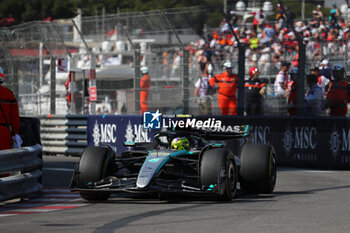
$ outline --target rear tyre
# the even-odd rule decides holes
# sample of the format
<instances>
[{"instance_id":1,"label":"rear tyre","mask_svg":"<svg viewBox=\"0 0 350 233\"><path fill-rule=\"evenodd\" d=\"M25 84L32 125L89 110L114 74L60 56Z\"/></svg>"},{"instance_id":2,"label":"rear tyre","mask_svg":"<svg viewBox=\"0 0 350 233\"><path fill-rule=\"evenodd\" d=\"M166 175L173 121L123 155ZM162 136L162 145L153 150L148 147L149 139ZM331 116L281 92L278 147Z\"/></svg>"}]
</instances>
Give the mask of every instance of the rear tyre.
<instances>
[{"instance_id":1,"label":"rear tyre","mask_svg":"<svg viewBox=\"0 0 350 233\"><path fill-rule=\"evenodd\" d=\"M219 188L219 195L218 199L224 201L230 201L234 196L236 192L237 180L237 174L236 167L234 161L234 157L231 151L223 148L215 148L204 152L201 159L200 166L200 178L201 184L207 187L211 188L215 188L215 186Z\"/></svg>"},{"instance_id":2,"label":"rear tyre","mask_svg":"<svg viewBox=\"0 0 350 233\"><path fill-rule=\"evenodd\" d=\"M87 147L84 151L80 159L78 171L78 186L82 188L88 188L89 184L100 180L107 176L111 173L112 169L113 162L114 156L114 152L110 148L106 147ZM82 198L91 201L98 201L107 200L111 193L101 192L95 192L91 191L89 192L81 192L80 194Z\"/></svg>"},{"instance_id":3,"label":"rear tyre","mask_svg":"<svg viewBox=\"0 0 350 233\"><path fill-rule=\"evenodd\" d=\"M242 188L251 193L260 193L265 194L272 193L275 187L277 174L276 155L273 147L269 145L255 144L245 144L242 148L241 155L240 184Z\"/></svg>"}]
</instances>

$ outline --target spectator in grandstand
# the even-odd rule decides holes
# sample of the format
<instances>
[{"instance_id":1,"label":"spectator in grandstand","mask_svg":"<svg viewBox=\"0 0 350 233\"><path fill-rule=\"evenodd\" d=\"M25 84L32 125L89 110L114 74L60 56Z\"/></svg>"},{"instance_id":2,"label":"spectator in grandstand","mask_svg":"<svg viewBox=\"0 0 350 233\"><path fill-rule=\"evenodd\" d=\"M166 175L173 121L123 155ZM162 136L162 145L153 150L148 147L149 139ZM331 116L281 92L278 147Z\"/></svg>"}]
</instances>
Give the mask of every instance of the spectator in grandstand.
<instances>
[{"instance_id":1,"label":"spectator in grandstand","mask_svg":"<svg viewBox=\"0 0 350 233\"><path fill-rule=\"evenodd\" d=\"M211 98L212 100L210 91L212 88L209 84L209 78L208 67L208 63L203 70L202 72L202 76L199 78L195 84L194 97L195 100L198 100L199 108L199 114L204 115L211 115L212 113Z\"/></svg>"},{"instance_id":2,"label":"spectator in grandstand","mask_svg":"<svg viewBox=\"0 0 350 233\"><path fill-rule=\"evenodd\" d=\"M4 71L2 67L0 67L0 150L3 150L22 147L21 146L22 141L19 135L20 123L19 112L17 102L15 96L13 92L2 85L5 80L5 75Z\"/></svg>"},{"instance_id":3,"label":"spectator in grandstand","mask_svg":"<svg viewBox=\"0 0 350 233\"><path fill-rule=\"evenodd\" d=\"M279 20L280 23L280 27L279 28L281 29L289 27L288 22L292 23L293 24L295 17L295 16L294 12L292 12L289 6L284 5L285 10L283 13L283 10L280 4L278 2L277 6L278 14L276 15L276 19Z\"/></svg>"},{"instance_id":4,"label":"spectator in grandstand","mask_svg":"<svg viewBox=\"0 0 350 233\"><path fill-rule=\"evenodd\" d=\"M258 31L259 21L257 18L259 17L256 16L256 12L252 12L253 19L252 26L251 30L255 32L256 33Z\"/></svg>"},{"instance_id":5,"label":"spectator in grandstand","mask_svg":"<svg viewBox=\"0 0 350 233\"><path fill-rule=\"evenodd\" d=\"M259 75L260 73L257 67L252 67L249 71L250 78L245 82L245 111L247 115L263 115L263 95L265 94L266 90L266 85L263 81L259 79Z\"/></svg>"},{"instance_id":6,"label":"spectator in grandstand","mask_svg":"<svg viewBox=\"0 0 350 233\"><path fill-rule=\"evenodd\" d=\"M318 67L315 67L311 69L311 74L313 74L317 76L318 80L318 84L322 89L324 93L326 88L326 87L329 83L329 79L325 77L326 76L320 74L320 71Z\"/></svg>"},{"instance_id":7,"label":"spectator in grandstand","mask_svg":"<svg viewBox=\"0 0 350 233\"><path fill-rule=\"evenodd\" d=\"M216 75L210 78L209 83L212 88L216 83L218 86L218 104L220 108L222 116L223 115L236 115L237 113L237 97L236 99L237 86L238 76L232 72L232 66L231 62L225 62L223 66L224 66L225 72Z\"/></svg>"},{"instance_id":8,"label":"spectator in grandstand","mask_svg":"<svg viewBox=\"0 0 350 233\"><path fill-rule=\"evenodd\" d=\"M267 46L269 45L264 44L261 49L260 52L260 57L257 62L259 65L258 69L260 73L260 69L264 74L268 73L271 69L272 68L271 59L271 49Z\"/></svg>"},{"instance_id":9,"label":"spectator in grandstand","mask_svg":"<svg viewBox=\"0 0 350 233\"><path fill-rule=\"evenodd\" d=\"M257 15L257 19L259 23L258 24L260 30L264 30L263 29L265 25L266 19L266 15L263 11L263 9L260 9L258 14Z\"/></svg>"},{"instance_id":10,"label":"spectator in grandstand","mask_svg":"<svg viewBox=\"0 0 350 233\"><path fill-rule=\"evenodd\" d=\"M217 50L215 49L220 49L220 36L217 31L214 31L212 36L212 40L211 38L209 46L211 49Z\"/></svg>"},{"instance_id":11,"label":"spectator in grandstand","mask_svg":"<svg viewBox=\"0 0 350 233\"><path fill-rule=\"evenodd\" d=\"M169 69L168 57L168 53L167 52L163 52L162 55L162 70L163 74L162 77L167 77L169 72L168 73Z\"/></svg>"},{"instance_id":12,"label":"spectator in grandstand","mask_svg":"<svg viewBox=\"0 0 350 233\"><path fill-rule=\"evenodd\" d=\"M286 97L287 95L287 84L289 81L290 77L288 73L290 67L290 63L285 61L281 63L281 69L277 75L274 84L275 96L278 97Z\"/></svg>"},{"instance_id":13,"label":"spectator in grandstand","mask_svg":"<svg viewBox=\"0 0 350 233\"><path fill-rule=\"evenodd\" d=\"M338 27L338 23L337 25L338 20L335 14L336 13L331 13L329 17L329 23L328 21L329 25L329 28L336 28Z\"/></svg>"},{"instance_id":14,"label":"spectator in grandstand","mask_svg":"<svg viewBox=\"0 0 350 233\"><path fill-rule=\"evenodd\" d=\"M204 37L203 36L195 43L197 43L197 47L201 49L203 49L203 48L206 43L206 41Z\"/></svg>"},{"instance_id":15,"label":"spectator in grandstand","mask_svg":"<svg viewBox=\"0 0 350 233\"><path fill-rule=\"evenodd\" d=\"M260 41L258 37L257 36L256 32L253 29L250 34L249 41L249 48L252 49L257 49L259 46L260 45Z\"/></svg>"},{"instance_id":16,"label":"spectator in grandstand","mask_svg":"<svg viewBox=\"0 0 350 233\"><path fill-rule=\"evenodd\" d=\"M274 27L273 27L268 23L266 23L264 28L263 30L265 33L266 37L270 40L272 40L273 39L275 34L275 30Z\"/></svg>"},{"instance_id":17,"label":"spectator in grandstand","mask_svg":"<svg viewBox=\"0 0 350 233\"><path fill-rule=\"evenodd\" d=\"M348 81L344 79L345 71L344 66L340 64L335 64L332 69L332 75L334 79L334 81L332 81L332 85L327 95L325 103L325 109L329 108L330 110L330 115L333 116L345 116L347 113L347 109L348 111L347 105L350 99L349 90L349 85Z\"/></svg>"},{"instance_id":18,"label":"spectator in grandstand","mask_svg":"<svg viewBox=\"0 0 350 233\"><path fill-rule=\"evenodd\" d=\"M179 50L176 50L174 55L171 67L172 67L171 72L171 76L173 76L178 73L180 67L181 59L181 54Z\"/></svg>"},{"instance_id":19,"label":"spectator in grandstand","mask_svg":"<svg viewBox=\"0 0 350 233\"><path fill-rule=\"evenodd\" d=\"M148 67L144 67L141 67L141 71L142 75L140 82L140 114L142 114L147 111L148 111L148 94L151 82L148 73Z\"/></svg>"},{"instance_id":20,"label":"spectator in grandstand","mask_svg":"<svg viewBox=\"0 0 350 233\"><path fill-rule=\"evenodd\" d=\"M196 54L197 58L197 61L199 65L200 69L200 70L202 73L205 69L207 65L208 60L206 56L205 57L205 53L204 50L200 49L202 50L198 50Z\"/></svg>"},{"instance_id":21,"label":"spectator in grandstand","mask_svg":"<svg viewBox=\"0 0 350 233\"><path fill-rule=\"evenodd\" d=\"M320 71L319 74L324 76L330 80L331 80L332 76L332 72L329 66L329 60L327 59L323 59L320 64L320 68L319 66Z\"/></svg>"},{"instance_id":22,"label":"spectator in grandstand","mask_svg":"<svg viewBox=\"0 0 350 233\"><path fill-rule=\"evenodd\" d=\"M261 45L268 45L268 43L269 43L271 39L268 37L267 37L265 29L264 31L263 29L260 35L259 33L259 40Z\"/></svg>"},{"instance_id":23,"label":"spectator in grandstand","mask_svg":"<svg viewBox=\"0 0 350 233\"><path fill-rule=\"evenodd\" d=\"M238 17L233 9L232 11L231 9L230 14L230 18L231 26L236 27L238 22Z\"/></svg>"},{"instance_id":24,"label":"spectator in grandstand","mask_svg":"<svg viewBox=\"0 0 350 233\"><path fill-rule=\"evenodd\" d=\"M286 15L288 22L291 22L289 23L294 24L294 20L296 15L295 15L294 11L293 13L289 6L286 6L285 9ZM290 26L289 24L288 27Z\"/></svg>"},{"instance_id":25,"label":"spectator in grandstand","mask_svg":"<svg viewBox=\"0 0 350 233\"><path fill-rule=\"evenodd\" d=\"M221 34L223 33L227 33L225 32L229 33L230 32L229 25L226 20L225 17L220 24L220 32Z\"/></svg>"},{"instance_id":26,"label":"spectator in grandstand","mask_svg":"<svg viewBox=\"0 0 350 233\"><path fill-rule=\"evenodd\" d=\"M312 11L312 16L313 16L309 23L311 27L315 27L313 28L319 27L320 23L319 16L318 12L315 10Z\"/></svg>"},{"instance_id":27,"label":"spectator in grandstand","mask_svg":"<svg viewBox=\"0 0 350 233\"><path fill-rule=\"evenodd\" d=\"M288 111L289 115L294 116L297 114L297 78L298 70L297 68L293 68L290 72L290 79L291 81L289 83L290 89L287 102L288 104Z\"/></svg>"},{"instance_id":28,"label":"spectator in grandstand","mask_svg":"<svg viewBox=\"0 0 350 233\"><path fill-rule=\"evenodd\" d=\"M290 77L288 73L290 67L290 63L285 61L281 63L281 69L277 75L275 80L274 85L275 97L277 98L278 110L279 112L283 112L283 111L285 108L287 103L288 89L288 82L290 81Z\"/></svg>"},{"instance_id":29,"label":"spectator in grandstand","mask_svg":"<svg viewBox=\"0 0 350 233\"><path fill-rule=\"evenodd\" d=\"M309 87L309 91L308 91L306 96L305 97L305 104L304 109L305 115L312 116L316 116L323 115L324 111L324 93L322 89L318 84L318 77L314 74L308 74L306 78L307 83Z\"/></svg>"},{"instance_id":30,"label":"spectator in grandstand","mask_svg":"<svg viewBox=\"0 0 350 233\"><path fill-rule=\"evenodd\" d=\"M337 7L335 2L333 2L332 5L332 9L330 9L330 15L332 15L332 14L336 17L340 16L340 12Z\"/></svg>"},{"instance_id":31,"label":"spectator in grandstand","mask_svg":"<svg viewBox=\"0 0 350 233\"><path fill-rule=\"evenodd\" d=\"M322 9L321 5L317 5L316 12L318 14L315 15L316 19L320 22L321 21L323 21L323 14L321 9Z\"/></svg>"}]
</instances>

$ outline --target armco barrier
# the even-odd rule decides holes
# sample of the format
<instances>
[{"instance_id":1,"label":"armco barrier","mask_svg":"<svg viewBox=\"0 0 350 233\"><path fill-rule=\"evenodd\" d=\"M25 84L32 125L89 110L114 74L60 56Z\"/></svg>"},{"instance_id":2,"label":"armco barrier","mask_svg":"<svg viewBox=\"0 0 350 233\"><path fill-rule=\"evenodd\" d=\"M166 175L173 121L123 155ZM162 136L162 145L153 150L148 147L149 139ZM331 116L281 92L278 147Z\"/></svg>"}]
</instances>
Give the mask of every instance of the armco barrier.
<instances>
[{"instance_id":1,"label":"armco barrier","mask_svg":"<svg viewBox=\"0 0 350 233\"><path fill-rule=\"evenodd\" d=\"M87 123L86 121L87 115L53 115L51 116L39 116L40 121L41 125L40 130L41 136L41 140L43 147L43 154L51 154L55 155L60 154L76 156L79 156L87 145L86 127Z\"/></svg>"},{"instance_id":2,"label":"armco barrier","mask_svg":"<svg viewBox=\"0 0 350 233\"><path fill-rule=\"evenodd\" d=\"M38 144L30 147L25 147L17 149L5 150L0 151L0 174L17 174L5 177L2 175L0 179L0 201L3 201L15 198L23 197L27 195L41 192L43 187L41 183L41 177L42 173L41 170L43 162L41 157L42 155L42 147Z\"/></svg>"},{"instance_id":3,"label":"armco barrier","mask_svg":"<svg viewBox=\"0 0 350 233\"><path fill-rule=\"evenodd\" d=\"M252 143L263 143L273 145L276 151L279 165L292 165L325 168L329 168L350 169L350 118L320 117L309 118L303 117L280 117L276 116L272 117L263 116L259 117L221 116L210 116L214 119L222 121L222 131L229 131L232 125L250 124L253 134ZM121 144L125 141L143 142L152 140L152 135L158 131L143 129L142 120L142 116L88 116L87 121L87 137L89 145L100 145L109 144L114 147L118 153L128 149ZM200 116L197 119L207 120L209 116ZM227 146L236 147L231 140Z\"/></svg>"}]
</instances>

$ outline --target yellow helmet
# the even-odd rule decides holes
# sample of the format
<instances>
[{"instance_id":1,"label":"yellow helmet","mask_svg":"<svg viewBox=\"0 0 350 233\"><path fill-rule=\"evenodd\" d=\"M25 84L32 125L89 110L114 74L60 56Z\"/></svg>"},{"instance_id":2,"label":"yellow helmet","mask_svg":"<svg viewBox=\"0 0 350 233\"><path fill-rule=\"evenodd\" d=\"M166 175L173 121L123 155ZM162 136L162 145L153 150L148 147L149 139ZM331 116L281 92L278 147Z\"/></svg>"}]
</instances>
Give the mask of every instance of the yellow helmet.
<instances>
[{"instance_id":1,"label":"yellow helmet","mask_svg":"<svg viewBox=\"0 0 350 233\"><path fill-rule=\"evenodd\" d=\"M173 139L171 143L171 147L172 149L181 150L188 150L190 146L189 144L189 140L185 137L177 137Z\"/></svg>"}]
</instances>

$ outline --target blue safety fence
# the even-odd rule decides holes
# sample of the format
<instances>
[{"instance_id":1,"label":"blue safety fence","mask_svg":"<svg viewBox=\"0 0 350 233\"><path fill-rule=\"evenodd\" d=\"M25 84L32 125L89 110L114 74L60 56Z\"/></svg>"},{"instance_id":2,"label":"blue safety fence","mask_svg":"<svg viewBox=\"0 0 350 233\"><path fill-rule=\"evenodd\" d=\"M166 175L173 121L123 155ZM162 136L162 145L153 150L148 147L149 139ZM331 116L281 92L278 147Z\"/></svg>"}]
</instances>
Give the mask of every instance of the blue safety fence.
<instances>
[{"instance_id":1,"label":"blue safety fence","mask_svg":"<svg viewBox=\"0 0 350 233\"><path fill-rule=\"evenodd\" d=\"M350 169L350 118L318 117L319 118L284 117L264 117L214 116L210 116L211 118L222 122L221 131L229 132L236 125L249 124L253 133L252 142L260 144L271 144L275 148L279 165L292 165L325 168L331 168ZM103 116L88 116L87 124L87 133L88 145L100 146L105 144L109 144L116 149L117 154L129 149L123 146L123 142L127 141L142 142L152 141L154 133L159 131L156 129L144 129L143 124L143 118L140 116L116 116L107 115ZM239 154L238 147L239 143L229 140L226 145ZM207 120L208 116L199 116L195 119L202 120ZM163 119L162 123L169 124L167 119Z\"/></svg>"}]
</instances>

